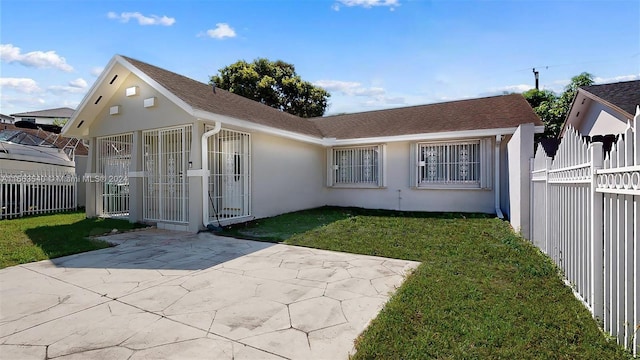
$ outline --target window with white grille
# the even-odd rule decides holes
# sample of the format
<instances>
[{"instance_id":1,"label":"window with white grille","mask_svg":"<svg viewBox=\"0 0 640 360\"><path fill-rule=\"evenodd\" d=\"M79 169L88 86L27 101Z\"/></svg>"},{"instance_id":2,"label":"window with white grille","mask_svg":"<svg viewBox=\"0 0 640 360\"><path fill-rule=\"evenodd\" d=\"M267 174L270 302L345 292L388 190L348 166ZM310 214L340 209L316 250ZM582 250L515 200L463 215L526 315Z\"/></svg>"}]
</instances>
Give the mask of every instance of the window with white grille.
<instances>
[{"instance_id":1,"label":"window with white grille","mask_svg":"<svg viewBox=\"0 0 640 360\"><path fill-rule=\"evenodd\" d=\"M383 181L384 176L383 165L383 145L368 146L336 148L331 149L329 156L331 173L329 175L329 186L352 185L378 187L384 186Z\"/></svg>"},{"instance_id":2,"label":"window with white grille","mask_svg":"<svg viewBox=\"0 0 640 360\"><path fill-rule=\"evenodd\" d=\"M489 140L468 140L470 141L419 143L415 145L415 153L417 165L415 177L417 187L431 187L446 186L457 187L486 188L490 187L490 172L491 158L490 153L491 149Z\"/></svg>"}]
</instances>

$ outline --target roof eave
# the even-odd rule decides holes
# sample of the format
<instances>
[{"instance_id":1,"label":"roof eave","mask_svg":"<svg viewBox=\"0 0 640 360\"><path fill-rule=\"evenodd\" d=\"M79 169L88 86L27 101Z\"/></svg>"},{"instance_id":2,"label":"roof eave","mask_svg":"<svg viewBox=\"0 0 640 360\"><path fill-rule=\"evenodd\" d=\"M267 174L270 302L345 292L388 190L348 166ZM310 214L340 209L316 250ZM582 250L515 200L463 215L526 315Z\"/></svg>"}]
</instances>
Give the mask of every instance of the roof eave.
<instances>
[{"instance_id":1,"label":"roof eave","mask_svg":"<svg viewBox=\"0 0 640 360\"><path fill-rule=\"evenodd\" d=\"M319 145L324 145L324 141L323 138L291 131L276 128L269 126L258 124L257 123L228 116L209 112L205 110L195 109L193 114L196 118L204 120L219 122L230 125L273 135L308 143Z\"/></svg>"},{"instance_id":2,"label":"roof eave","mask_svg":"<svg viewBox=\"0 0 640 360\"><path fill-rule=\"evenodd\" d=\"M512 127L508 128L503 128L483 129L425 133L401 135L377 137L344 139L324 138L324 146L352 145L358 145L374 143L384 143L406 141L418 141L441 140L461 138L480 137L484 137L500 135L513 135L518 127ZM543 125L534 126L534 133L543 133L545 129Z\"/></svg>"}]
</instances>

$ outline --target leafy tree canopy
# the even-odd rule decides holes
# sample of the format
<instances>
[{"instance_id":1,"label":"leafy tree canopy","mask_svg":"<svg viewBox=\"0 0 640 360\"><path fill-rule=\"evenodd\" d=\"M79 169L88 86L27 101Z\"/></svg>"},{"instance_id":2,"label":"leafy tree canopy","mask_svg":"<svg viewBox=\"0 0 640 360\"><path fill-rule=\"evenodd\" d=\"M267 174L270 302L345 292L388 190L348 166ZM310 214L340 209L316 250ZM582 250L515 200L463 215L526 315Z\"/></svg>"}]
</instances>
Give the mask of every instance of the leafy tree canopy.
<instances>
[{"instance_id":1,"label":"leafy tree canopy","mask_svg":"<svg viewBox=\"0 0 640 360\"><path fill-rule=\"evenodd\" d=\"M305 118L321 116L324 114L330 94L322 88L315 86L309 82L302 80L300 76L296 74L294 65L279 60L273 61L263 58L259 58L250 63L240 60L219 70L218 74L211 77L209 83L221 88L280 110Z\"/></svg>"},{"instance_id":2,"label":"leafy tree canopy","mask_svg":"<svg viewBox=\"0 0 640 360\"><path fill-rule=\"evenodd\" d=\"M593 75L586 72L584 72L576 76L572 77L571 81L564 89L563 93L559 96L548 90L542 90L532 89L527 91L522 94L542 120L545 126L544 137L557 137L566 118L579 87L588 86L594 84Z\"/></svg>"}]
</instances>

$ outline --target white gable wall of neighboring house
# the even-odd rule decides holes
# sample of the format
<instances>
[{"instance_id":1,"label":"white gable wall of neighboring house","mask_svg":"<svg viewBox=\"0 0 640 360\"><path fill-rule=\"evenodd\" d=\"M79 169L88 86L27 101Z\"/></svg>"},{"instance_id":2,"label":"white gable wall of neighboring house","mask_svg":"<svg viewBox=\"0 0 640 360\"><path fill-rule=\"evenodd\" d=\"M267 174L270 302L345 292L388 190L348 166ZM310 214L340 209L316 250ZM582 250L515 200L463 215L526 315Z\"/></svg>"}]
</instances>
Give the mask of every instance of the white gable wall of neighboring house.
<instances>
[{"instance_id":1,"label":"white gable wall of neighboring house","mask_svg":"<svg viewBox=\"0 0 640 360\"><path fill-rule=\"evenodd\" d=\"M578 130L579 134L591 136L598 135L616 134L623 133L627 127L627 121L630 120L616 112L612 111L609 107L599 102L591 101L591 103L584 115L584 119L580 124Z\"/></svg>"}]
</instances>

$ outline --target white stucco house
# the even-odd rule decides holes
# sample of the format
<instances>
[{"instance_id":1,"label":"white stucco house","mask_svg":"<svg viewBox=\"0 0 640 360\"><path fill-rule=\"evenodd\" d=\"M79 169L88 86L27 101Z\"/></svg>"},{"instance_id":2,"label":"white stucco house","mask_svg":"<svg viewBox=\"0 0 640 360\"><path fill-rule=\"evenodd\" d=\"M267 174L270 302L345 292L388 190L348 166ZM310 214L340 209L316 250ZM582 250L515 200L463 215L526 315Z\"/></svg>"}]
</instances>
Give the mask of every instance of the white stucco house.
<instances>
[{"instance_id":1,"label":"white stucco house","mask_svg":"<svg viewBox=\"0 0 640 360\"><path fill-rule=\"evenodd\" d=\"M493 213L509 217L516 228L526 226L529 204L529 160L533 155L533 135L544 127L522 95L508 95L309 119L300 118L228 92L131 58L116 55L109 63L63 130L63 134L88 140L90 145L87 169L87 216L127 216L129 220L156 223L158 227L195 232L216 221L216 213L224 224L277 215L282 213L327 205L419 211L448 211Z\"/></svg>"}]
</instances>

